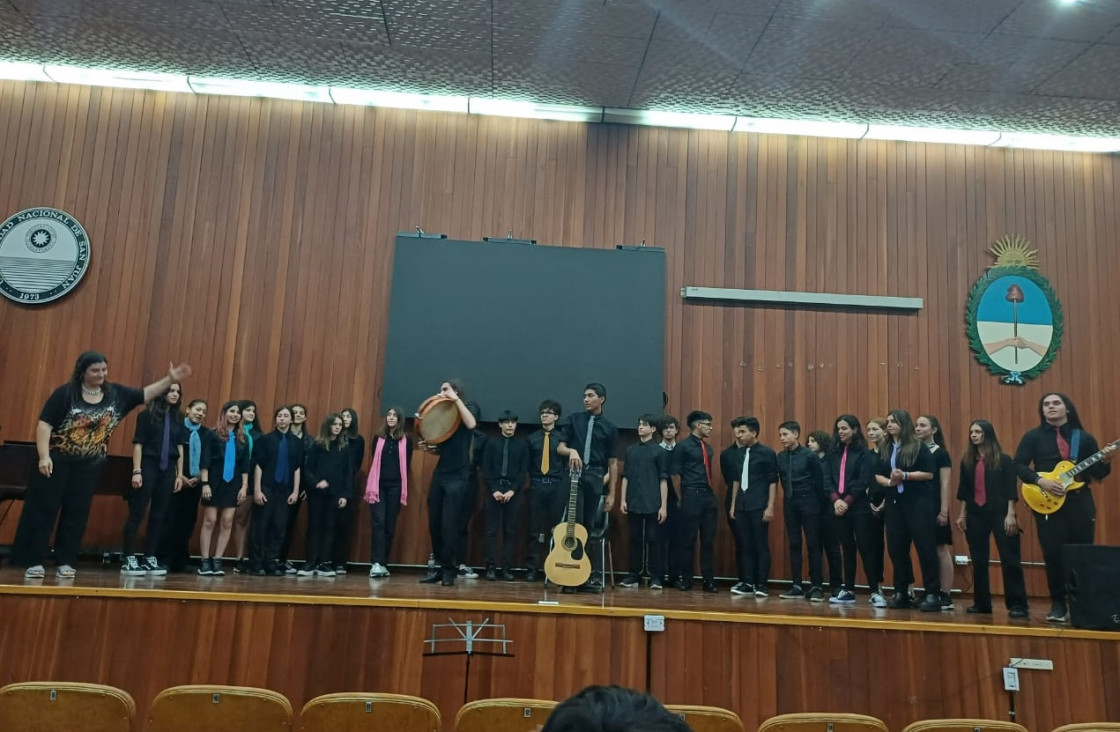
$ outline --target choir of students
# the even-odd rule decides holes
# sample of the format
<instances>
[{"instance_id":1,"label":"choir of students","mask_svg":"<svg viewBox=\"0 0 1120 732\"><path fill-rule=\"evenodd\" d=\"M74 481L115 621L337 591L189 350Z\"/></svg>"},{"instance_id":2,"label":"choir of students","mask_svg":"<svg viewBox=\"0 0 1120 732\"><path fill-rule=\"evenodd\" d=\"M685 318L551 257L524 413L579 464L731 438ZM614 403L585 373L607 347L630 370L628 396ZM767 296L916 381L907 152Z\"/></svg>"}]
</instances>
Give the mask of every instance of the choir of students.
<instances>
[{"instance_id":1,"label":"choir of students","mask_svg":"<svg viewBox=\"0 0 1120 732\"><path fill-rule=\"evenodd\" d=\"M385 579L398 517L408 503L411 460L415 447L440 455L427 494L430 536L436 563L422 582L453 585L456 578L477 577L467 565L467 526L484 485L486 580L514 580L520 526L527 523L526 581L538 582L551 528L566 518L569 470L580 469L576 518L594 535L617 498L630 532L630 568L621 586L692 589L697 541L703 590L715 593L714 543L721 508L734 539L736 576L732 594L765 598L770 592L771 551L769 529L781 497L792 581L780 598L854 605L857 562L862 564L873 608L952 610L953 563L950 513L953 465L938 418L896 409L865 424L849 413L801 443L802 425L790 419L777 426L778 451L764 445L759 419L743 416L730 421L735 440L717 456L709 443L712 415L696 409L685 420L688 436L678 441L678 420L646 413L636 422L638 441L627 449L619 486L618 429L605 417L606 388L595 382L584 387L582 411L561 419L561 404L550 398L539 404L540 427L525 439L517 437L518 417L507 410L498 416L500 435L488 439L476 429L481 412L453 379L441 384L440 394L455 402L460 428L437 447L409 437L402 408L390 407L370 445L371 464L363 491L355 492L366 449L353 408L327 414L316 436L306 432L307 408L300 403L275 409L271 433L260 429L255 402L227 401L207 429L208 402L195 398L182 410L187 365L171 368L165 378L141 391L109 383L105 356L89 351L79 357L70 383L54 391L43 410L36 436L40 459L18 528L13 556L29 579L41 579L49 534L59 513L56 552L59 578L69 579L111 432L128 411L146 401L136 425L121 574L158 575L184 570L200 502L200 576L220 576L232 535L238 571L262 575L332 576L345 571L357 502L363 498L372 516L370 579ZM1003 452L991 422L974 420L958 467L956 526L965 536L973 562L975 600L968 613L990 613L989 540L995 538L1011 618L1029 617L1019 538L1017 479L1067 500L1054 514L1036 514L1052 602L1047 621L1068 620L1061 552L1064 544L1093 542L1095 508L1090 487L1072 492L1045 476L1060 460L1082 461L1099 450L1067 396L1049 392L1039 401L1039 426L1025 433L1013 458ZM308 503L305 561L298 571L287 558L301 505ZM1107 446L1081 478L1096 482L1108 475L1115 446ZM884 549L892 561L894 594L889 601L883 596ZM923 597L913 597L912 548L919 560ZM147 530L142 550L136 538L146 514ZM593 579L579 590L601 592L603 584ZM716 476L723 478L724 500L718 502Z\"/></svg>"}]
</instances>

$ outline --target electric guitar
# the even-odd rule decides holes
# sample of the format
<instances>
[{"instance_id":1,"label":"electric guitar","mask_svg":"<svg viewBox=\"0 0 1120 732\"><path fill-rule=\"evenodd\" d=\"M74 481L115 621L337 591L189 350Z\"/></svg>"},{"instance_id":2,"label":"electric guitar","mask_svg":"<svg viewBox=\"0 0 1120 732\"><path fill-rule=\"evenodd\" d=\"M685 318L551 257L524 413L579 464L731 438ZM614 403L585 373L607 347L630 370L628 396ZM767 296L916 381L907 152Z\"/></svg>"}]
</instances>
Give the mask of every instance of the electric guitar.
<instances>
[{"instance_id":1,"label":"electric guitar","mask_svg":"<svg viewBox=\"0 0 1120 732\"><path fill-rule=\"evenodd\" d=\"M1052 480L1061 484L1067 492L1080 489L1085 483L1075 480L1076 476L1101 461L1107 448L1120 445L1120 440L1116 440L1076 465L1069 461L1059 462L1051 472L1039 473L1040 478ZM1066 495L1055 496L1034 484L1022 483L1022 498L1033 511L1046 515L1052 514L1061 508L1066 499Z\"/></svg>"},{"instance_id":2,"label":"electric guitar","mask_svg":"<svg viewBox=\"0 0 1120 732\"><path fill-rule=\"evenodd\" d=\"M572 469L570 479L570 494L566 520L553 528L553 545L544 563L544 571L548 580L558 585L566 587L574 587L582 585L588 581L591 573L591 563L585 549L588 538L587 528L575 522L581 469Z\"/></svg>"}]
</instances>

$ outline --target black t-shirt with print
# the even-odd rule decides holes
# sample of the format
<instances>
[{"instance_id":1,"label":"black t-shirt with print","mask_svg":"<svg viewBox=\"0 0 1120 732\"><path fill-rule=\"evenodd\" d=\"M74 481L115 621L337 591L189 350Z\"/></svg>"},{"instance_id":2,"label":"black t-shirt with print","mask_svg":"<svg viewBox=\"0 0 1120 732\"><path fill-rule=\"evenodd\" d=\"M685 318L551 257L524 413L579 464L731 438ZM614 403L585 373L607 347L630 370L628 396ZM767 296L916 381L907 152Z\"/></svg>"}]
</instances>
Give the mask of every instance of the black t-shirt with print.
<instances>
[{"instance_id":1,"label":"black t-shirt with print","mask_svg":"<svg viewBox=\"0 0 1120 732\"><path fill-rule=\"evenodd\" d=\"M39 420L52 426L49 450L76 457L101 457L107 455L109 441L114 430L129 411L144 403L144 395L141 389L106 383L104 398L97 404L90 404L80 397L73 398L70 385L64 385L55 390L44 404Z\"/></svg>"}]
</instances>

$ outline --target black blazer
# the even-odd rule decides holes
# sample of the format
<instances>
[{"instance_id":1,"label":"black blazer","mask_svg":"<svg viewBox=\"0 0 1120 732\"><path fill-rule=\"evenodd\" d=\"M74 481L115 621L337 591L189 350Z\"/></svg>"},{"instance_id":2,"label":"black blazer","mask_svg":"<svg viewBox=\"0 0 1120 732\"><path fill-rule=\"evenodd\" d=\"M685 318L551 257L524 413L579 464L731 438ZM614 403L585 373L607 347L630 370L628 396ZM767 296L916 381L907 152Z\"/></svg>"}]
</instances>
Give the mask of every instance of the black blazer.
<instances>
[{"instance_id":1,"label":"black blazer","mask_svg":"<svg viewBox=\"0 0 1120 732\"><path fill-rule=\"evenodd\" d=\"M1001 452L997 470L987 469L985 479L987 498L984 508L975 504L975 466L969 466L962 459L956 499L965 501L968 509L1006 512L1009 501L1018 501L1016 470L1012 458Z\"/></svg>"},{"instance_id":2,"label":"black blazer","mask_svg":"<svg viewBox=\"0 0 1120 732\"><path fill-rule=\"evenodd\" d=\"M863 447L849 448L845 474L845 494L842 498L849 504L868 501L875 482L875 477L878 466L878 456ZM841 462L843 457L842 451L830 450L824 459L823 466L825 492L832 503L841 498L838 493Z\"/></svg>"}]
</instances>

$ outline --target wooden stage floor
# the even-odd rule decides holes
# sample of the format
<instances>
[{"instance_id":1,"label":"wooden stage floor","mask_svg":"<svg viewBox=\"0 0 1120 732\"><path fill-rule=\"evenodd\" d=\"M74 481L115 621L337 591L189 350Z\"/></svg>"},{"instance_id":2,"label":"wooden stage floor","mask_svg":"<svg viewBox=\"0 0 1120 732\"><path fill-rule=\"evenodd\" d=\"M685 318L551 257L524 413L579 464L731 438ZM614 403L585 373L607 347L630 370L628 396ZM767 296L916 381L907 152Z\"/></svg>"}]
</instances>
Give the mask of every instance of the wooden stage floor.
<instances>
[{"instance_id":1,"label":"wooden stage floor","mask_svg":"<svg viewBox=\"0 0 1120 732\"><path fill-rule=\"evenodd\" d=\"M971 596L954 595L955 610L936 613L872 608L866 592L858 593L857 605L843 606L778 598L782 586L772 589L769 599L732 595L724 584L716 595L700 591L698 583L691 591L614 588L600 594L562 594L556 589L519 581L458 580L453 588L418 583L421 572L397 569L389 579L370 580L361 564L347 574L330 578L308 577L257 577L233 573L227 562L227 576L216 578L183 573L157 577L123 577L115 566L81 565L75 580L58 580L50 570L45 580L25 580L20 569L9 567L0 568L0 594L153 598L237 602L445 609L617 617L640 617L649 613L677 619L779 625L820 626L1027 636L1056 636L1086 638L1115 638L1115 634L1082 631L1044 621L1049 602L1037 599L1028 620L1010 619L998 596L992 615L970 615L964 611L971 602Z\"/></svg>"}]
</instances>

